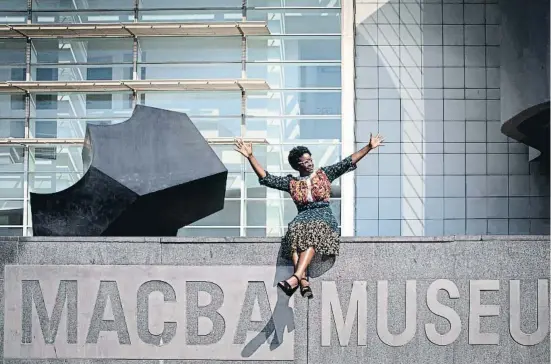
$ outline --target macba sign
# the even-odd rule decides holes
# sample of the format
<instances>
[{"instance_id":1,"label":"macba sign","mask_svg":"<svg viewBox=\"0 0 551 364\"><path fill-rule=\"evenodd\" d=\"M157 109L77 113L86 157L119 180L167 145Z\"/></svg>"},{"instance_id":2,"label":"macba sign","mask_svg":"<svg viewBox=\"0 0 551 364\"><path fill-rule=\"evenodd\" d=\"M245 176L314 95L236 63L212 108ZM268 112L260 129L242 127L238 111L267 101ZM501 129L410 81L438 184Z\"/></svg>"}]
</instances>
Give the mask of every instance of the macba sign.
<instances>
[{"instance_id":1,"label":"macba sign","mask_svg":"<svg viewBox=\"0 0 551 364\"><path fill-rule=\"evenodd\" d=\"M274 286L276 267L227 266L70 266L41 266L7 265L5 271L4 358L25 359L51 358L64 359L114 359L249 360L259 361L272 360L294 360L294 332L283 326L292 323L292 301L286 301L283 308L278 300L278 292Z\"/></svg>"},{"instance_id":2,"label":"macba sign","mask_svg":"<svg viewBox=\"0 0 551 364\"><path fill-rule=\"evenodd\" d=\"M306 322L304 312L299 316L293 315L293 300L289 300L274 287L276 281L289 274L287 269L264 266L45 266L7 265L5 271L4 358L23 359L144 359L294 361L295 355L295 319ZM308 336L321 336L321 346L332 346L367 345L368 313L372 310L376 315L376 331L380 340L390 346L404 346L422 332L434 345L449 345L455 343L463 329L468 331L469 345L498 345L506 332L520 345L537 345L547 337L549 332L549 279L534 280L538 291L532 321L537 321L537 328L528 332L522 329L527 318L521 314L521 282L517 280L469 280L468 296L461 298L456 283L446 279L433 280L425 292L419 292L416 280L405 281L405 328L399 333L389 330L389 282L383 280L372 283L355 281L344 291L342 286L333 281L321 281L321 290L316 298L322 308L309 317L319 317L308 322ZM444 332L437 330L435 322L418 322L418 303L424 301L435 317L449 321L449 328ZM449 299L468 299L468 315L459 315L457 311L439 301L438 293L445 292ZM497 333L483 329L482 319L508 314L509 327L499 328ZM501 306L481 296L504 288L508 288L508 307ZM370 303L367 290L376 289L376 302Z\"/></svg>"}]
</instances>

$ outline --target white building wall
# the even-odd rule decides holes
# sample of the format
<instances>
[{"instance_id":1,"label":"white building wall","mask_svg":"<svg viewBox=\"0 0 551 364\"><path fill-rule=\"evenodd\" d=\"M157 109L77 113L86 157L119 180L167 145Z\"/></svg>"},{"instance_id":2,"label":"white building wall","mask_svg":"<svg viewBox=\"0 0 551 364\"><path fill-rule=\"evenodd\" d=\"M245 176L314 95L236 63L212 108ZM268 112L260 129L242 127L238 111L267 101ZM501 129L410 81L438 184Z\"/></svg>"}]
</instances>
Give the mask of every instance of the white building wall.
<instances>
[{"instance_id":1,"label":"white building wall","mask_svg":"<svg viewBox=\"0 0 551 364\"><path fill-rule=\"evenodd\" d=\"M541 175L538 163L528 163L528 147L507 138L500 132L500 13L498 0L460 1L420 1L402 0L380 1L356 0L355 68L356 74L356 138L357 149L369 141L370 132L379 132L386 137L386 145L362 161L356 173L356 204L355 235L516 234L549 234L549 180Z\"/></svg>"}]
</instances>

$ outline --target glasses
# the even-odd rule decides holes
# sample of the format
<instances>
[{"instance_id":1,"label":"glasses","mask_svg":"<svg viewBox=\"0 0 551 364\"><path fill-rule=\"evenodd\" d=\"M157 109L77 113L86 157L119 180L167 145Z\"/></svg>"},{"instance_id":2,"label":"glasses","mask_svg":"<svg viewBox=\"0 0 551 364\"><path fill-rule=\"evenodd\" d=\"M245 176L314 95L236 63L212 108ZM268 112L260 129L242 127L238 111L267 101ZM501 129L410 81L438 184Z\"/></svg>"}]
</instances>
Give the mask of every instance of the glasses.
<instances>
[{"instance_id":1,"label":"glasses","mask_svg":"<svg viewBox=\"0 0 551 364\"><path fill-rule=\"evenodd\" d=\"M311 159L306 159L308 160L300 161L297 163L302 166L303 166L311 164L313 164L313 160Z\"/></svg>"}]
</instances>

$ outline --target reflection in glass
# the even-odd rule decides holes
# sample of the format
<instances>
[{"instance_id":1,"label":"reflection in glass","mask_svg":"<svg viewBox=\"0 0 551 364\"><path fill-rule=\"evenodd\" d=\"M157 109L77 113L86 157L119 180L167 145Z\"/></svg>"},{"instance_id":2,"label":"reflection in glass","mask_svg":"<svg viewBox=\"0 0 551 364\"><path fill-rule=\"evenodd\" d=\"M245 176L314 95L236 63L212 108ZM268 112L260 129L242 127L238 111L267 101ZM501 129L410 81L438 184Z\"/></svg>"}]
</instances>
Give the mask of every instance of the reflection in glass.
<instances>
[{"instance_id":1,"label":"reflection in glass","mask_svg":"<svg viewBox=\"0 0 551 364\"><path fill-rule=\"evenodd\" d=\"M247 62L273 62L279 60L285 60L286 62L301 61L331 61L338 62L341 58L341 49L340 36L257 36L248 38L247 43Z\"/></svg>"},{"instance_id":2,"label":"reflection in glass","mask_svg":"<svg viewBox=\"0 0 551 364\"><path fill-rule=\"evenodd\" d=\"M139 103L148 106L156 107L186 113L190 116L206 116L211 117L226 116L239 116L241 113L241 96L240 92L212 92L146 92L138 94Z\"/></svg>"},{"instance_id":3,"label":"reflection in glass","mask_svg":"<svg viewBox=\"0 0 551 364\"><path fill-rule=\"evenodd\" d=\"M4 172L0 174L0 199L24 199L24 188L23 190L24 182L24 175L22 172L12 173L8 172Z\"/></svg>"},{"instance_id":4,"label":"reflection in glass","mask_svg":"<svg viewBox=\"0 0 551 364\"><path fill-rule=\"evenodd\" d=\"M298 34L340 34L340 9L329 8L327 9L305 9L295 10L291 12L285 9L251 10L247 11L247 19L253 21L267 21L271 34L287 34L291 35Z\"/></svg>"},{"instance_id":5,"label":"reflection in glass","mask_svg":"<svg viewBox=\"0 0 551 364\"><path fill-rule=\"evenodd\" d=\"M232 8L234 9L218 10L181 10L177 9L155 10L142 10L138 13L140 22L174 22L189 23L228 22L236 22L242 20L242 10L239 8Z\"/></svg>"},{"instance_id":6,"label":"reflection in glass","mask_svg":"<svg viewBox=\"0 0 551 364\"><path fill-rule=\"evenodd\" d=\"M65 119L84 118L109 119L128 117L132 114L132 94L129 92L109 92L105 93L99 92L94 93L94 95L109 95L107 96L95 96L89 97L84 93L73 93L31 94L31 118L44 119L56 119L61 118ZM112 102L105 102L110 98Z\"/></svg>"},{"instance_id":7,"label":"reflection in glass","mask_svg":"<svg viewBox=\"0 0 551 364\"><path fill-rule=\"evenodd\" d=\"M241 202L238 200L226 200L224 203L224 208L220 211L196 222L189 226L227 226L240 227L240 218Z\"/></svg>"},{"instance_id":8,"label":"reflection in glass","mask_svg":"<svg viewBox=\"0 0 551 364\"><path fill-rule=\"evenodd\" d=\"M317 88L340 88L341 84L341 70L340 63L326 64L317 64L313 63L309 64L258 64L254 63L247 66L247 71L248 77L266 80L272 88L276 89Z\"/></svg>"},{"instance_id":9,"label":"reflection in glass","mask_svg":"<svg viewBox=\"0 0 551 364\"><path fill-rule=\"evenodd\" d=\"M291 115L295 116L304 115L341 115L341 92L336 90L334 91L321 91L309 90L307 91L279 91L257 92L249 92L247 95L247 115L261 117Z\"/></svg>"},{"instance_id":10,"label":"reflection in glass","mask_svg":"<svg viewBox=\"0 0 551 364\"><path fill-rule=\"evenodd\" d=\"M110 11L106 12L98 11L65 11L47 12L33 11L32 23L74 23L120 23L133 22L134 18L133 11L130 10L126 11Z\"/></svg>"},{"instance_id":11,"label":"reflection in glass","mask_svg":"<svg viewBox=\"0 0 551 364\"><path fill-rule=\"evenodd\" d=\"M151 38L145 37L139 39L139 43L138 62L145 63L192 63L215 62L219 63L226 62L241 62L241 45L242 41L241 37L157 37Z\"/></svg>"},{"instance_id":12,"label":"reflection in glass","mask_svg":"<svg viewBox=\"0 0 551 364\"><path fill-rule=\"evenodd\" d=\"M312 117L288 119L278 118L269 119L248 117L246 123L246 137L253 138L264 138L268 140L270 144L285 143L294 143L299 144L316 142L323 143L332 143L340 141L341 137L341 120L336 118L330 119Z\"/></svg>"},{"instance_id":13,"label":"reflection in glass","mask_svg":"<svg viewBox=\"0 0 551 364\"><path fill-rule=\"evenodd\" d=\"M23 200L0 200L0 225L7 226L14 226L23 225ZM0 231L5 231L6 228L2 228Z\"/></svg>"},{"instance_id":14,"label":"reflection in glass","mask_svg":"<svg viewBox=\"0 0 551 364\"><path fill-rule=\"evenodd\" d=\"M45 147L33 146L29 147L30 158L29 159L29 168L30 172L46 172L55 174L56 173L73 173L77 172L82 173L84 169L82 161L82 145L59 145ZM46 153L45 149L53 151L50 153Z\"/></svg>"}]
</instances>

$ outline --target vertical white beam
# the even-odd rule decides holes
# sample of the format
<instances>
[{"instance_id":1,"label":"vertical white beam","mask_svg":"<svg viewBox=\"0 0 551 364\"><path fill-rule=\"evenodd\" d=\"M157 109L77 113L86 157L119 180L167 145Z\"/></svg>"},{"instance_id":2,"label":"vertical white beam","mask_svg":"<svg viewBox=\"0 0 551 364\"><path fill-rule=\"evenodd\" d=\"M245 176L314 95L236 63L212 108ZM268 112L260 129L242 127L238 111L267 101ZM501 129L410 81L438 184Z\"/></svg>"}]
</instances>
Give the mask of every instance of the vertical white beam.
<instances>
[{"instance_id":1,"label":"vertical white beam","mask_svg":"<svg viewBox=\"0 0 551 364\"><path fill-rule=\"evenodd\" d=\"M355 151L355 35L354 23L355 11L355 0L343 0L341 7L341 84L342 89L341 100L341 129L342 141L341 152L343 158L348 156ZM352 172L346 174L341 177L341 232L342 236L354 236L355 232L355 174Z\"/></svg>"}]
</instances>

